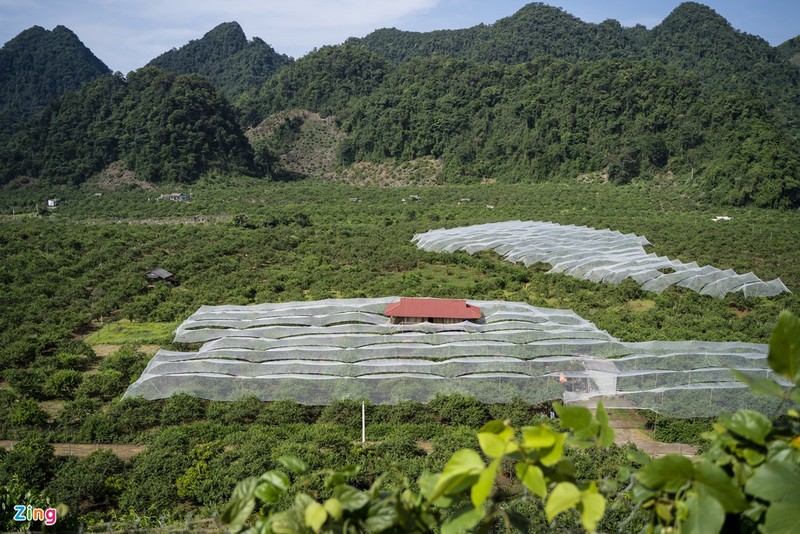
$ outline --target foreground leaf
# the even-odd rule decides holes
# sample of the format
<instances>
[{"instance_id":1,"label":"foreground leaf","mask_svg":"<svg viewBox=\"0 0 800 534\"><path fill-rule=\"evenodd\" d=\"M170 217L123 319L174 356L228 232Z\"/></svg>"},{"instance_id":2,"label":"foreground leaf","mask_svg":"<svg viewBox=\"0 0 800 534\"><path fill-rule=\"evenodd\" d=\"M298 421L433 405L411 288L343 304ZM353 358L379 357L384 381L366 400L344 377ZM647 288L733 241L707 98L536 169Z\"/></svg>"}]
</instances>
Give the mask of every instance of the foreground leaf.
<instances>
[{"instance_id":1,"label":"foreground leaf","mask_svg":"<svg viewBox=\"0 0 800 534\"><path fill-rule=\"evenodd\" d=\"M643 486L652 489L673 492L677 491L682 485L690 481L694 476L694 468L691 461L682 456L676 455L668 455L652 461L643 467L636 475L637 478Z\"/></svg>"},{"instance_id":2,"label":"foreground leaf","mask_svg":"<svg viewBox=\"0 0 800 534\"><path fill-rule=\"evenodd\" d=\"M547 491L545 479L543 473L538 466L521 463L516 463L516 471L518 479L522 482L524 486L534 494L540 497L545 497Z\"/></svg>"},{"instance_id":3,"label":"foreground leaf","mask_svg":"<svg viewBox=\"0 0 800 534\"><path fill-rule=\"evenodd\" d=\"M294 474L299 475L304 473L308 471L308 465L302 460L296 457L292 456L284 455L275 459Z\"/></svg>"},{"instance_id":4,"label":"foreground leaf","mask_svg":"<svg viewBox=\"0 0 800 534\"><path fill-rule=\"evenodd\" d=\"M709 495L701 492L692 492L686 500L687 514L686 518L682 524L681 532L684 534L715 534L721 531L725 517L725 512L721 504L715 499Z\"/></svg>"},{"instance_id":5,"label":"foreground leaf","mask_svg":"<svg viewBox=\"0 0 800 534\"><path fill-rule=\"evenodd\" d=\"M500 464L501 458L496 458L487 467L482 470L476 483L472 486L471 493L471 500L475 508L481 507L492 491L498 468Z\"/></svg>"},{"instance_id":6,"label":"foreground leaf","mask_svg":"<svg viewBox=\"0 0 800 534\"><path fill-rule=\"evenodd\" d=\"M304 515L305 521L305 525L311 528L315 532L319 532L327 519L328 515L326 510L322 505L315 501L313 501L306 507Z\"/></svg>"},{"instance_id":7,"label":"foreground leaf","mask_svg":"<svg viewBox=\"0 0 800 534\"><path fill-rule=\"evenodd\" d=\"M787 378L796 384L800 381L800 320L789 311L784 310L780 313L777 324L773 332L769 342L768 363L775 372Z\"/></svg>"},{"instance_id":8,"label":"foreground leaf","mask_svg":"<svg viewBox=\"0 0 800 534\"><path fill-rule=\"evenodd\" d=\"M552 521L559 513L563 512L575 507L581 500L581 493L575 485L569 482L562 482L557 484L551 493L549 498L545 506L545 511L548 521Z\"/></svg>"},{"instance_id":9,"label":"foreground leaf","mask_svg":"<svg viewBox=\"0 0 800 534\"><path fill-rule=\"evenodd\" d=\"M441 527L441 534L455 534L465 532L475 526L478 522L482 520L485 515L485 511L483 507L476 508L470 505L462 507L457 510L447 518Z\"/></svg>"},{"instance_id":10,"label":"foreground leaf","mask_svg":"<svg viewBox=\"0 0 800 534\"><path fill-rule=\"evenodd\" d=\"M581 492L581 499L579 507L581 515L581 525L588 531L593 532L597 530L597 526L604 514L606 505L604 497L598 493L596 486L593 482L588 489Z\"/></svg>"}]
</instances>

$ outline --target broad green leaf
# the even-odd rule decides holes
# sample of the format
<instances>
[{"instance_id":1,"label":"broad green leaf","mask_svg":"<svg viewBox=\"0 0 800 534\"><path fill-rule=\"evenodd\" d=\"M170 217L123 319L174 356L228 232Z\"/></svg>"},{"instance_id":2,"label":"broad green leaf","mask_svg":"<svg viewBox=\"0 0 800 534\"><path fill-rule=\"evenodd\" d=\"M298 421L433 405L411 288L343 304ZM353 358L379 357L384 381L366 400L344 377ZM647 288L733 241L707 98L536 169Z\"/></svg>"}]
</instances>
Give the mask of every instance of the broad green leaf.
<instances>
[{"instance_id":1,"label":"broad green leaf","mask_svg":"<svg viewBox=\"0 0 800 534\"><path fill-rule=\"evenodd\" d=\"M343 509L350 511L355 511L360 509L369 503L369 497L366 493L348 485L339 485L334 490L334 495L340 502Z\"/></svg>"},{"instance_id":2,"label":"broad green leaf","mask_svg":"<svg viewBox=\"0 0 800 534\"><path fill-rule=\"evenodd\" d=\"M772 424L768 418L761 414L752 410L741 409L732 415L723 414L718 418L718 422L724 426L727 430L755 443L761 445L765 445L765 438L772 429Z\"/></svg>"},{"instance_id":3,"label":"broad green leaf","mask_svg":"<svg viewBox=\"0 0 800 534\"><path fill-rule=\"evenodd\" d=\"M723 507L726 512L737 513L742 511L746 507L747 503L743 495L739 489L721 468L715 464L707 461L703 461L695 466L695 472L696 486L698 493L706 493L717 500Z\"/></svg>"},{"instance_id":4,"label":"broad green leaf","mask_svg":"<svg viewBox=\"0 0 800 534\"><path fill-rule=\"evenodd\" d=\"M268 524L271 531L276 534L294 534L305 530L302 516L298 516L298 512L294 509L290 509L282 512L279 512L271 516Z\"/></svg>"},{"instance_id":5,"label":"broad green leaf","mask_svg":"<svg viewBox=\"0 0 800 534\"><path fill-rule=\"evenodd\" d=\"M558 514L575 507L581 500L581 493L575 485L569 482L560 482L555 487L551 493L545 506L545 511L548 522L552 521Z\"/></svg>"},{"instance_id":6,"label":"broad green leaf","mask_svg":"<svg viewBox=\"0 0 800 534\"><path fill-rule=\"evenodd\" d=\"M378 533L390 529L398 523L398 515L392 503L384 500L371 502L367 512L368 517L364 522L367 531L371 533Z\"/></svg>"},{"instance_id":7,"label":"broad green leaf","mask_svg":"<svg viewBox=\"0 0 800 534\"><path fill-rule=\"evenodd\" d=\"M794 387L791 392L790 397L793 403L800 405L800 387Z\"/></svg>"},{"instance_id":8,"label":"broad green leaf","mask_svg":"<svg viewBox=\"0 0 800 534\"><path fill-rule=\"evenodd\" d=\"M438 480L429 500L434 501L444 494L463 490L472 485L484 467L484 463L478 453L469 449L462 449L453 454L445 466L441 475Z\"/></svg>"},{"instance_id":9,"label":"broad green leaf","mask_svg":"<svg viewBox=\"0 0 800 534\"><path fill-rule=\"evenodd\" d=\"M478 434L478 439L481 449L488 457L493 458L501 457L505 453L506 443L498 434L490 433L482 433L484 432Z\"/></svg>"},{"instance_id":10,"label":"broad green leaf","mask_svg":"<svg viewBox=\"0 0 800 534\"><path fill-rule=\"evenodd\" d=\"M602 403L603 402L598 402L596 412L596 419L600 426L599 443L599 447L609 447L614 444L615 432L609 425L608 415Z\"/></svg>"},{"instance_id":11,"label":"broad green leaf","mask_svg":"<svg viewBox=\"0 0 800 534\"><path fill-rule=\"evenodd\" d=\"M308 465L302 460L296 457L292 456L284 455L275 459L294 474L299 475L304 473L308 471Z\"/></svg>"},{"instance_id":12,"label":"broad green leaf","mask_svg":"<svg viewBox=\"0 0 800 534\"><path fill-rule=\"evenodd\" d=\"M255 490L259 483L259 479L256 477L249 477L238 482L232 494L232 499L252 498Z\"/></svg>"},{"instance_id":13,"label":"broad green leaf","mask_svg":"<svg viewBox=\"0 0 800 534\"><path fill-rule=\"evenodd\" d=\"M757 451L753 449L748 448L743 451L743 456L745 460L749 465L754 466L760 465L764 461L766 457L764 453Z\"/></svg>"},{"instance_id":14,"label":"broad green leaf","mask_svg":"<svg viewBox=\"0 0 800 534\"><path fill-rule=\"evenodd\" d=\"M254 493L255 497L266 503L276 503L284 492L269 482L262 482L256 489Z\"/></svg>"},{"instance_id":15,"label":"broad green leaf","mask_svg":"<svg viewBox=\"0 0 800 534\"><path fill-rule=\"evenodd\" d=\"M485 515L485 511L483 507L475 508L471 506L464 506L453 512L444 522L441 526L441 534L454 534L466 532L482 520Z\"/></svg>"},{"instance_id":16,"label":"broad green leaf","mask_svg":"<svg viewBox=\"0 0 800 534\"><path fill-rule=\"evenodd\" d=\"M542 450L542 453L539 459L540 463L545 466L551 466L557 463L562 458L565 435L563 434L556 434L554 443L551 447Z\"/></svg>"},{"instance_id":17,"label":"broad green leaf","mask_svg":"<svg viewBox=\"0 0 800 534\"><path fill-rule=\"evenodd\" d=\"M783 534L800 534L800 515L797 503L777 502L771 505L767 511L764 528L766 534L780 533Z\"/></svg>"},{"instance_id":18,"label":"broad green leaf","mask_svg":"<svg viewBox=\"0 0 800 534\"><path fill-rule=\"evenodd\" d=\"M266 481L270 483L280 489L284 491L288 490L290 485L290 481L287 475L279 471L272 470L265 473L260 477L260 481Z\"/></svg>"},{"instance_id":19,"label":"broad green leaf","mask_svg":"<svg viewBox=\"0 0 800 534\"><path fill-rule=\"evenodd\" d=\"M421 495L435 506L442 508L447 508L451 506L454 500L451 498L446 496L442 496L432 499L436 485L443 475L425 472L418 480Z\"/></svg>"},{"instance_id":20,"label":"broad green leaf","mask_svg":"<svg viewBox=\"0 0 800 534\"><path fill-rule=\"evenodd\" d=\"M596 531L598 524L604 515L606 503L604 497L598 493L596 486L593 482L588 489L581 492L581 499L579 509L581 516L581 524L586 530L592 532Z\"/></svg>"},{"instance_id":21,"label":"broad green leaf","mask_svg":"<svg viewBox=\"0 0 800 534\"><path fill-rule=\"evenodd\" d=\"M785 390L775 381L764 377L751 377L735 369L730 369L735 379L745 384L754 392L758 394L775 398L783 398L785 394Z\"/></svg>"},{"instance_id":22,"label":"broad green leaf","mask_svg":"<svg viewBox=\"0 0 800 534\"><path fill-rule=\"evenodd\" d=\"M524 486L534 494L540 497L545 497L547 491L544 476L540 468L536 466L523 463L516 463L516 471L518 479L522 482Z\"/></svg>"},{"instance_id":23,"label":"broad green leaf","mask_svg":"<svg viewBox=\"0 0 800 534\"><path fill-rule=\"evenodd\" d=\"M636 464L641 466L649 464L652 460L652 458L642 451L638 449L633 449L626 454L627 459L632 462Z\"/></svg>"},{"instance_id":24,"label":"broad green leaf","mask_svg":"<svg viewBox=\"0 0 800 534\"><path fill-rule=\"evenodd\" d=\"M497 458L481 471L477 481L471 488L471 500L475 508L480 508L491 493L496 476L497 471L500 464L501 458Z\"/></svg>"},{"instance_id":25,"label":"broad green leaf","mask_svg":"<svg viewBox=\"0 0 800 534\"><path fill-rule=\"evenodd\" d=\"M254 495L259 481L257 477L249 477L239 482L234 489L231 499L223 511L221 517L222 522L227 525L230 531L235 533L240 531L247 519L254 509L256 502Z\"/></svg>"},{"instance_id":26,"label":"broad green leaf","mask_svg":"<svg viewBox=\"0 0 800 534\"><path fill-rule=\"evenodd\" d=\"M636 475L641 484L648 488L675 492L684 484L691 480L694 476L694 468L690 460L682 456L676 455L668 455L657 459L644 466Z\"/></svg>"},{"instance_id":27,"label":"broad green leaf","mask_svg":"<svg viewBox=\"0 0 800 534\"><path fill-rule=\"evenodd\" d=\"M489 433L501 435L505 439L507 435L513 437L513 430L501 420L492 420L485 424L479 431L479 433Z\"/></svg>"},{"instance_id":28,"label":"broad green leaf","mask_svg":"<svg viewBox=\"0 0 800 534\"><path fill-rule=\"evenodd\" d=\"M566 406L555 404L554 407L563 425L564 426L571 429L576 432L586 429L592 423L592 415L588 408L577 406Z\"/></svg>"},{"instance_id":29,"label":"broad green leaf","mask_svg":"<svg viewBox=\"0 0 800 534\"><path fill-rule=\"evenodd\" d=\"M687 515L681 525L681 532L684 534L715 534L720 532L725 519L725 512L722 505L713 497L702 492L691 492L686 500L686 505Z\"/></svg>"},{"instance_id":30,"label":"broad green leaf","mask_svg":"<svg viewBox=\"0 0 800 534\"><path fill-rule=\"evenodd\" d=\"M443 474L458 473L465 473L476 474L484 468L484 463L479 454L473 450L469 449L461 449L453 454L446 464L443 470Z\"/></svg>"},{"instance_id":31,"label":"broad green leaf","mask_svg":"<svg viewBox=\"0 0 800 534\"><path fill-rule=\"evenodd\" d=\"M241 499L232 499L225 508L221 516L222 522L228 526L229 531L235 533L240 531L255 507L256 501L254 497Z\"/></svg>"},{"instance_id":32,"label":"broad green leaf","mask_svg":"<svg viewBox=\"0 0 800 534\"><path fill-rule=\"evenodd\" d=\"M557 434L552 428L546 425L540 425L535 427L526 427L523 431L523 443L526 448L547 448L552 446L555 442Z\"/></svg>"},{"instance_id":33,"label":"broad green leaf","mask_svg":"<svg viewBox=\"0 0 800 534\"><path fill-rule=\"evenodd\" d=\"M747 493L769 502L782 501L800 504L800 467L792 463L786 462L771 462L760 465L757 469L744 488Z\"/></svg>"},{"instance_id":34,"label":"broad green leaf","mask_svg":"<svg viewBox=\"0 0 800 534\"><path fill-rule=\"evenodd\" d=\"M305 525L311 528L315 532L319 532L327 519L328 515L326 510L322 505L315 501L314 501L306 507L304 514Z\"/></svg>"},{"instance_id":35,"label":"broad green leaf","mask_svg":"<svg viewBox=\"0 0 800 534\"><path fill-rule=\"evenodd\" d=\"M777 324L771 336L769 343L768 363L775 372L787 378L796 384L800 381L800 320L789 311L785 310L780 313Z\"/></svg>"},{"instance_id":36,"label":"broad green leaf","mask_svg":"<svg viewBox=\"0 0 800 534\"><path fill-rule=\"evenodd\" d=\"M671 501L670 503L658 502L655 507L656 512L658 516L665 522L671 522L672 518L673 504Z\"/></svg>"},{"instance_id":37,"label":"broad green leaf","mask_svg":"<svg viewBox=\"0 0 800 534\"><path fill-rule=\"evenodd\" d=\"M343 509L341 501L334 497L332 497L324 502L323 505L328 515L337 520L341 520L343 513Z\"/></svg>"}]
</instances>

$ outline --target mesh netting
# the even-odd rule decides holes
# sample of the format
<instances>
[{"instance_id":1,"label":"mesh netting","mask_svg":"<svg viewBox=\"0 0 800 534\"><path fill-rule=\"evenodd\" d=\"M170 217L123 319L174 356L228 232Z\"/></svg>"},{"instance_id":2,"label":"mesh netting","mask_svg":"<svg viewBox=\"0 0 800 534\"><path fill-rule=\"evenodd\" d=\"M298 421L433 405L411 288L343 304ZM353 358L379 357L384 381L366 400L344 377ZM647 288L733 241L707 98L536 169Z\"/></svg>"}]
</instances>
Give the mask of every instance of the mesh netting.
<instances>
[{"instance_id":1,"label":"mesh netting","mask_svg":"<svg viewBox=\"0 0 800 534\"><path fill-rule=\"evenodd\" d=\"M437 394L458 392L486 402L506 402L516 398L535 403L561 398L568 403L593 403L602 398L608 406L652 409L670 416L687 417L712 416L723 410L765 406L763 399L755 399L732 378L731 367L755 375L768 375L765 345L745 343L679 342L623 343L570 311L537 308L520 302L468 301L481 308L482 316L478 322L393 324L381 312L395 298L298 302L252 306L204 306L177 328L175 342L203 344L194 352L158 351L138 380L127 389L126 396L141 395L149 399L165 398L179 391L214 400L231 400L253 394L264 400L292 399L304 404L327 404L341 398L363 398L375 403L393 403L405 400L428 401Z\"/></svg>"},{"instance_id":2,"label":"mesh netting","mask_svg":"<svg viewBox=\"0 0 800 534\"><path fill-rule=\"evenodd\" d=\"M510 262L523 263L526 267L536 263L546 263L552 266L551 271L591 281L618 284L627 279L632 279L644 289L660 293L674 284L719 299L731 292L742 292L746 297L757 296L771 297L790 290L778 279L766 283L752 273L738 274L732 270L721 270L712 266L700 266L647 253L643 247L650 244L646 238L632 234L624 235L617 231L592 229L584 226L564 226L553 223L510 221L431 231L413 236L413 240L422 250L451 253L460 250L472 254L486 250L494 250Z\"/></svg>"}]
</instances>

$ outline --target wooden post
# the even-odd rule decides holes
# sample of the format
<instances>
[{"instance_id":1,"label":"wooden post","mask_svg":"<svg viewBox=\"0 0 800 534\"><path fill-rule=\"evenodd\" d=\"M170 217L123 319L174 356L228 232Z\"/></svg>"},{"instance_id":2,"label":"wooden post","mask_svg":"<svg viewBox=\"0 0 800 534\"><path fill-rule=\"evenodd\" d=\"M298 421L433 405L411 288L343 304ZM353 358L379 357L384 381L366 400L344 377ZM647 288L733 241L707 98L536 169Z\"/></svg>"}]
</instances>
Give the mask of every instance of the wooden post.
<instances>
[{"instance_id":1,"label":"wooden post","mask_svg":"<svg viewBox=\"0 0 800 534\"><path fill-rule=\"evenodd\" d=\"M365 443L365 403L366 402L362 401L361 411L362 419L362 429L361 427L362 435L362 443Z\"/></svg>"}]
</instances>

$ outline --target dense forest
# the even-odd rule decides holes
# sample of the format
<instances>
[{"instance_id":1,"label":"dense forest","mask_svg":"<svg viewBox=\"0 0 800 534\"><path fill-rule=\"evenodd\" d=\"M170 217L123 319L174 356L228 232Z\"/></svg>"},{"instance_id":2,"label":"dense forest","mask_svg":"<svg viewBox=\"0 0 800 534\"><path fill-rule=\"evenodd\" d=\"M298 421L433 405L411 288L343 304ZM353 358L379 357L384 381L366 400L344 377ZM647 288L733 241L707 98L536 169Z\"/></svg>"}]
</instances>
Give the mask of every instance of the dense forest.
<instances>
[{"instance_id":1,"label":"dense forest","mask_svg":"<svg viewBox=\"0 0 800 534\"><path fill-rule=\"evenodd\" d=\"M235 118L235 113L227 100L203 77L193 74L179 76L155 67L146 67L130 74L127 80L118 75L105 76L53 102L0 150L0 183L6 183L18 176L34 176L51 183L79 184L119 160L141 180L179 182L193 181L209 170L253 173L253 152Z\"/></svg>"},{"instance_id":2,"label":"dense forest","mask_svg":"<svg viewBox=\"0 0 800 534\"><path fill-rule=\"evenodd\" d=\"M204 35L201 39L192 41L183 47L166 52L151 61L148 65L162 68L178 74L196 73L207 77L211 83L230 99L234 99L246 90L259 87L278 70L292 62L288 56L275 52L273 48L258 37L248 42L242 29L237 22L222 23Z\"/></svg>"},{"instance_id":3,"label":"dense forest","mask_svg":"<svg viewBox=\"0 0 800 534\"><path fill-rule=\"evenodd\" d=\"M56 101L2 148L1 183L29 176L55 183L81 183L119 159L142 180L194 181L206 170L237 170L254 175L271 175L282 152L302 158L289 138L255 143L256 165L251 164L252 151L236 132L297 109L335 118L341 132L333 141L339 168L362 162L402 162L431 157L441 163L440 181L457 182L492 180L515 182L566 180L589 176L619 184L665 175L700 184L704 196L726 204L783 208L800 206L800 122L800 72L789 60L791 41L778 50L757 37L738 32L721 16L701 4L682 3L655 29L624 28L614 21L587 24L559 9L532 3L512 16L473 28L422 33L381 30L338 46L323 47L294 62L258 39L248 42L236 22L221 24L201 38L150 62L176 73L197 73L233 101L232 105L206 91L211 103L172 97L150 111L123 118L138 103L135 89L126 98L115 92L116 82L108 80ZM189 121L194 134L170 132L161 117L173 122ZM134 73L125 87L136 87L135 79L153 74ZM147 137L150 149L132 142Z\"/></svg>"},{"instance_id":4,"label":"dense forest","mask_svg":"<svg viewBox=\"0 0 800 534\"><path fill-rule=\"evenodd\" d=\"M77 89L84 83L110 73L110 69L87 49L74 33L64 26L57 26L50 32L37 25L24 31L4 45L0 51L0 144L21 127L29 117L40 111L52 100L66 93Z\"/></svg>"}]
</instances>

